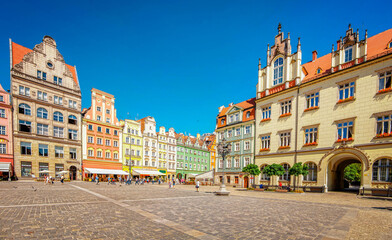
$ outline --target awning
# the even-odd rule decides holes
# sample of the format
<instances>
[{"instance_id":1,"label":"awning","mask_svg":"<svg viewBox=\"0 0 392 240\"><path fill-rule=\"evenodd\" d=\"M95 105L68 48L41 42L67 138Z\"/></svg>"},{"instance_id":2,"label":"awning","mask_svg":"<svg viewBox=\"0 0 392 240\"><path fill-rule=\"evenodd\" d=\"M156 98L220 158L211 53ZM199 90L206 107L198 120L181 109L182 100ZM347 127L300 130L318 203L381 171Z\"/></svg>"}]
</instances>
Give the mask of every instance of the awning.
<instances>
[{"instance_id":1,"label":"awning","mask_svg":"<svg viewBox=\"0 0 392 240\"><path fill-rule=\"evenodd\" d=\"M137 169L133 169L131 170L135 173L134 174L138 175L137 174L143 175L158 176L162 175L163 176L167 174L165 174L155 170L143 170Z\"/></svg>"},{"instance_id":2,"label":"awning","mask_svg":"<svg viewBox=\"0 0 392 240\"><path fill-rule=\"evenodd\" d=\"M213 170L206 172L200 174L196 176L196 179L213 179L214 177Z\"/></svg>"},{"instance_id":3,"label":"awning","mask_svg":"<svg viewBox=\"0 0 392 240\"><path fill-rule=\"evenodd\" d=\"M199 174L190 173L186 174L188 175L188 177L194 178Z\"/></svg>"},{"instance_id":4,"label":"awning","mask_svg":"<svg viewBox=\"0 0 392 240\"><path fill-rule=\"evenodd\" d=\"M11 163L0 163L0 172L11 172Z\"/></svg>"},{"instance_id":5,"label":"awning","mask_svg":"<svg viewBox=\"0 0 392 240\"><path fill-rule=\"evenodd\" d=\"M83 169L89 173L94 174L105 174L122 175L127 175L130 173L121 170L107 169L88 168L85 168Z\"/></svg>"}]
</instances>

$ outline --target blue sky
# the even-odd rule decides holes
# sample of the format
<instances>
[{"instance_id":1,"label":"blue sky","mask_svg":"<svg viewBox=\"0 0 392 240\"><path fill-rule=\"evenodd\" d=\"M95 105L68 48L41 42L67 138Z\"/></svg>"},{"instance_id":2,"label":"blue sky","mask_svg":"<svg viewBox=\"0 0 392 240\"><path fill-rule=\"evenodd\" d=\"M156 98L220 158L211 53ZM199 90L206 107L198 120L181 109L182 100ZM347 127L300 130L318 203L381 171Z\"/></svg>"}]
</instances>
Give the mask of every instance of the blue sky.
<instances>
[{"instance_id":1,"label":"blue sky","mask_svg":"<svg viewBox=\"0 0 392 240\"><path fill-rule=\"evenodd\" d=\"M8 39L29 48L41 42L44 35L52 36L56 41L59 49L68 64L76 65L82 93L82 105L86 108L91 105L90 91L93 87L113 94L116 98L116 106L119 119L138 119L148 116L154 116L157 121L157 126L174 127L177 132L185 132L190 134L213 132L215 128L215 120L219 106L239 102L254 97L256 92L258 58L265 66L267 43L273 45L278 23L282 22L282 32L291 32L292 46L296 50L297 38L301 37L303 56L303 63L310 61L314 49L321 56L329 53L333 44L344 34L350 22L355 31L359 27L361 39L368 28L369 37L392 27L388 11L392 6L392 1L339 1L335 2L317 1L279 1L279 5L273 5L273 1L203 1L169 1L40 1L36 1L0 1L0 80L5 89L9 89L9 50Z\"/></svg>"}]
</instances>

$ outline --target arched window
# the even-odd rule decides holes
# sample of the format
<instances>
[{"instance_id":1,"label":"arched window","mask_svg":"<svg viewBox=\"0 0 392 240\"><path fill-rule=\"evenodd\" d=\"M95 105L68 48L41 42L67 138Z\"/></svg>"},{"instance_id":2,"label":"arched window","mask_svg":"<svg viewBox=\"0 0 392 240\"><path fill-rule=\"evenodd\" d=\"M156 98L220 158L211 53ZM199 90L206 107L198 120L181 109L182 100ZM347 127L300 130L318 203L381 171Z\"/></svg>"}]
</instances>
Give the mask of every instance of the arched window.
<instances>
[{"instance_id":1,"label":"arched window","mask_svg":"<svg viewBox=\"0 0 392 240\"><path fill-rule=\"evenodd\" d=\"M53 118L54 121L63 122L63 114L60 112L56 111L55 113L54 111Z\"/></svg>"},{"instance_id":2,"label":"arched window","mask_svg":"<svg viewBox=\"0 0 392 240\"><path fill-rule=\"evenodd\" d=\"M250 112L249 110L246 114L246 118L249 118L250 116Z\"/></svg>"},{"instance_id":3,"label":"arched window","mask_svg":"<svg viewBox=\"0 0 392 240\"><path fill-rule=\"evenodd\" d=\"M72 115L69 115L68 119L68 123L71 124L72 124L76 125L77 124L77 120L76 116Z\"/></svg>"},{"instance_id":4,"label":"arched window","mask_svg":"<svg viewBox=\"0 0 392 240\"><path fill-rule=\"evenodd\" d=\"M290 181L290 177L289 172L290 165L288 164L282 164L283 167L285 171L286 172L282 175L280 180L289 181Z\"/></svg>"},{"instance_id":5,"label":"arched window","mask_svg":"<svg viewBox=\"0 0 392 240\"><path fill-rule=\"evenodd\" d=\"M37 117L45 119L48 119L48 111L46 109L42 108L38 108L37 111Z\"/></svg>"},{"instance_id":6,"label":"arched window","mask_svg":"<svg viewBox=\"0 0 392 240\"><path fill-rule=\"evenodd\" d=\"M279 84L283 82L283 58L278 58L274 63L274 70L273 85L275 85Z\"/></svg>"},{"instance_id":7,"label":"arched window","mask_svg":"<svg viewBox=\"0 0 392 240\"><path fill-rule=\"evenodd\" d=\"M31 115L31 109L29 105L23 103L19 105L19 113L27 115Z\"/></svg>"},{"instance_id":8,"label":"arched window","mask_svg":"<svg viewBox=\"0 0 392 240\"><path fill-rule=\"evenodd\" d=\"M377 160L373 165L373 173L372 180L375 181L392 182L392 160L390 159L385 158L383 159Z\"/></svg>"},{"instance_id":9,"label":"arched window","mask_svg":"<svg viewBox=\"0 0 392 240\"><path fill-rule=\"evenodd\" d=\"M261 175L260 173L261 179L262 180L270 180L270 176L266 175L268 174L263 173L263 171L266 166L269 166L267 165L263 165L260 167Z\"/></svg>"},{"instance_id":10,"label":"arched window","mask_svg":"<svg viewBox=\"0 0 392 240\"><path fill-rule=\"evenodd\" d=\"M317 165L315 163L311 162L303 164L308 166L308 173L309 171L308 175L305 175L303 180L306 181L317 181Z\"/></svg>"}]
</instances>

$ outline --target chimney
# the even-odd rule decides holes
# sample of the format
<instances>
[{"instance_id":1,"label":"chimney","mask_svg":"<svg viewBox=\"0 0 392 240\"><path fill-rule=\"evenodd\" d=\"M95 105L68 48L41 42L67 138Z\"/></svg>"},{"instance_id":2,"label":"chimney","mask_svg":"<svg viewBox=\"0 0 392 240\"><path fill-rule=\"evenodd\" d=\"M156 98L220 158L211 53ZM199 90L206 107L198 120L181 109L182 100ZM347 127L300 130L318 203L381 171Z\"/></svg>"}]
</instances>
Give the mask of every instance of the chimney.
<instances>
[{"instance_id":1,"label":"chimney","mask_svg":"<svg viewBox=\"0 0 392 240\"><path fill-rule=\"evenodd\" d=\"M234 103L230 103L229 106L230 107L234 105Z\"/></svg>"},{"instance_id":2,"label":"chimney","mask_svg":"<svg viewBox=\"0 0 392 240\"><path fill-rule=\"evenodd\" d=\"M317 52L315 49L312 53L312 61L315 61L317 58Z\"/></svg>"}]
</instances>

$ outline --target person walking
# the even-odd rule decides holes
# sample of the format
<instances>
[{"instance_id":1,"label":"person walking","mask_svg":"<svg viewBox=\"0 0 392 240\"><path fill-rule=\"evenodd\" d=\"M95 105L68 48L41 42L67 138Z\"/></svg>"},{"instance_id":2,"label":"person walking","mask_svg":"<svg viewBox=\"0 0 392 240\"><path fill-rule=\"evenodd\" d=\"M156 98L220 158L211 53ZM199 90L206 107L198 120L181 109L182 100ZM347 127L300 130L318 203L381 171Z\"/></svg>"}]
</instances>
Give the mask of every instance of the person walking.
<instances>
[{"instance_id":1,"label":"person walking","mask_svg":"<svg viewBox=\"0 0 392 240\"><path fill-rule=\"evenodd\" d=\"M171 185L171 181L169 181L169 190L172 186Z\"/></svg>"},{"instance_id":2,"label":"person walking","mask_svg":"<svg viewBox=\"0 0 392 240\"><path fill-rule=\"evenodd\" d=\"M122 184L122 180L121 176L119 176L119 181L118 179L120 186Z\"/></svg>"},{"instance_id":3,"label":"person walking","mask_svg":"<svg viewBox=\"0 0 392 240\"><path fill-rule=\"evenodd\" d=\"M196 184L196 188L197 192L199 192L200 184L199 180L197 180Z\"/></svg>"},{"instance_id":4,"label":"person walking","mask_svg":"<svg viewBox=\"0 0 392 240\"><path fill-rule=\"evenodd\" d=\"M61 184L65 183L64 182L64 176L62 174L61 179Z\"/></svg>"},{"instance_id":5,"label":"person walking","mask_svg":"<svg viewBox=\"0 0 392 240\"><path fill-rule=\"evenodd\" d=\"M97 174L95 181L96 179L96 185L100 184L99 183L99 178Z\"/></svg>"},{"instance_id":6,"label":"person walking","mask_svg":"<svg viewBox=\"0 0 392 240\"><path fill-rule=\"evenodd\" d=\"M174 189L175 187L175 181L176 180L172 179L173 184L172 185Z\"/></svg>"},{"instance_id":7,"label":"person walking","mask_svg":"<svg viewBox=\"0 0 392 240\"><path fill-rule=\"evenodd\" d=\"M111 177L109 175L108 180L108 186L111 182Z\"/></svg>"}]
</instances>

